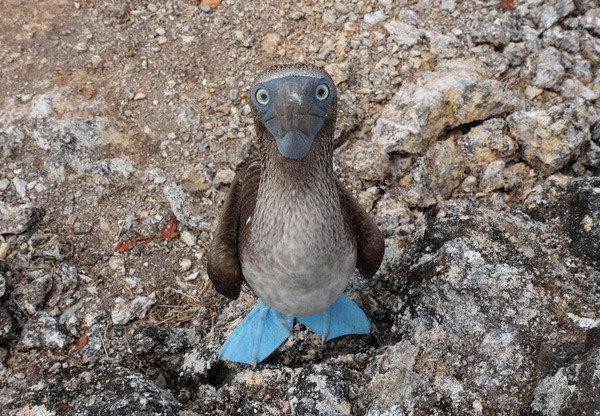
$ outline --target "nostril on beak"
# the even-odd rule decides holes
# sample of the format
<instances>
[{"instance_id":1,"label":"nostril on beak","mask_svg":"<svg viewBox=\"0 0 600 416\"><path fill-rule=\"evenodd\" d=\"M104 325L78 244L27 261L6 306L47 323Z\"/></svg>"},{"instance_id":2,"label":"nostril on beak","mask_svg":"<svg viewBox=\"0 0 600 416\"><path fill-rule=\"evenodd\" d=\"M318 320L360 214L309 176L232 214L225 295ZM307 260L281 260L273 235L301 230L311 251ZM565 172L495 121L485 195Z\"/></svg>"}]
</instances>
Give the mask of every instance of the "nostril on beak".
<instances>
[{"instance_id":1,"label":"nostril on beak","mask_svg":"<svg viewBox=\"0 0 600 416\"><path fill-rule=\"evenodd\" d=\"M300 95L296 92L292 92L289 97L289 100L293 101L297 104L295 105L301 106L302 104L302 99Z\"/></svg>"},{"instance_id":2,"label":"nostril on beak","mask_svg":"<svg viewBox=\"0 0 600 416\"><path fill-rule=\"evenodd\" d=\"M296 93L292 93L286 97L283 104L284 110L288 113L296 111L301 107L302 101L300 96Z\"/></svg>"}]
</instances>

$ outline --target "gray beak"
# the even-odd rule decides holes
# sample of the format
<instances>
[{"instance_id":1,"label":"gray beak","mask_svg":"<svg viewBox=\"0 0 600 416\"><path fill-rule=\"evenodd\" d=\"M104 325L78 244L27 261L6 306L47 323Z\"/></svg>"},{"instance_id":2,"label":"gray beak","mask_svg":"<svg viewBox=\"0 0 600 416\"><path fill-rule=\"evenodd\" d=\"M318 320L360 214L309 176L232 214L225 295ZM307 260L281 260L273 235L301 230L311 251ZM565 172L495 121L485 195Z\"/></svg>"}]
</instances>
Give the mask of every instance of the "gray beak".
<instances>
[{"instance_id":1,"label":"gray beak","mask_svg":"<svg viewBox=\"0 0 600 416\"><path fill-rule=\"evenodd\" d=\"M264 124L270 133L274 136L279 151L284 158L297 159L304 158L309 152L315 137L323 125L326 115L326 111L318 106L314 105L314 96L312 84L308 84L302 80L288 81L278 86L277 101L264 117Z\"/></svg>"}]
</instances>

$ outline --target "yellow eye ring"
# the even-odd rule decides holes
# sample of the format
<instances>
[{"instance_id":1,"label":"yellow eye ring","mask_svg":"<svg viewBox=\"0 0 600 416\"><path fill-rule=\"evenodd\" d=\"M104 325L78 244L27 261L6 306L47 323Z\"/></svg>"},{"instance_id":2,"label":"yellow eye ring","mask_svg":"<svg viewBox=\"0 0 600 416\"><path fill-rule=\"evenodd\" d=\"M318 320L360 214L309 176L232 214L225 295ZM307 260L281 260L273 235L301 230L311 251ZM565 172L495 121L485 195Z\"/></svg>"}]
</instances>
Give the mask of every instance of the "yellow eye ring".
<instances>
[{"instance_id":1,"label":"yellow eye ring","mask_svg":"<svg viewBox=\"0 0 600 416\"><path fill-rule=\"evenodd\" d=\"M318 101L323 101L328 98L329 94L329 88L327 84L323 83L318 85L315 91L315 95Z\"/></svg>"},{"instance_id":2,"label":"yellow eye ring","mask_svg":"<svg viewBox=\"0 0 600 416\"><path fill-rule=\"evenodd\" d=\"M263 88L261 88L256 91L255 96L256 101L260 104L264 106L268 103L270 98L268 92Z\"/></svg>"}]
</instances>

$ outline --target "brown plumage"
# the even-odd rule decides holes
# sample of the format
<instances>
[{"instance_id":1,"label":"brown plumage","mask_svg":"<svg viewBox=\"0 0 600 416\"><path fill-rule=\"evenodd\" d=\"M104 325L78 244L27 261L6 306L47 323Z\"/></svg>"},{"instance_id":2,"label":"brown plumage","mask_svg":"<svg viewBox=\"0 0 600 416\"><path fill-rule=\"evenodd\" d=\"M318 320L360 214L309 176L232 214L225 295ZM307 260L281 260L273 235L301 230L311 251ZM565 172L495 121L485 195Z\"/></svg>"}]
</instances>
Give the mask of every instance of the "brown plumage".
<instances>
[{"instance_id":1,"label":"brown plumage","mask_svg":"<svg viewBox=\"0 0 600 416\"><path fill-rule=\"evenodd\" d=\"M242 270L264 270L268 273L273 257L260 258L270 247L282 241L289 242L290 253L279 251L272 255L284 256L283 265L295 264L294 250L301 252L306 239L324 239L307 252L319 256L312 270L319 270L320 264L336 258L338 249L341 257L351 246L355 256L355 266L364 277L372 277L380 266L384 252L384 240L375 223L335 176L332 163L337 94L334 87L324 123L316 135L307 155L299 159L290 159L282 156L256 109L254 113L258 141L258 155L250 157L238 170L229 190L208 256L208 275L218 292L232 299L238 298L244 277ZM272 67L258 76L256 84L288 76L319 77L333 83L327 73L320 68L304 64ZM273 283L273 285L288 285L290 294L306 289L302 285L302 276L298 277L290 269L290 277ZM268 286L269 276L265 276L263 281L255 281L255 290ZM269 303L269 294L258 293ZM332 252L320 255L325 246ZM280 307L286 313L298 311L290 306L289 312ZM304 229L309 230L312 234L301 234ZM306 306L306 314L314 311ZM279 263L276 256L273 268ZM288 279L301 279L296 282ZM323 309L322 305L314 308Z\"/></svg>"}]
</instances>

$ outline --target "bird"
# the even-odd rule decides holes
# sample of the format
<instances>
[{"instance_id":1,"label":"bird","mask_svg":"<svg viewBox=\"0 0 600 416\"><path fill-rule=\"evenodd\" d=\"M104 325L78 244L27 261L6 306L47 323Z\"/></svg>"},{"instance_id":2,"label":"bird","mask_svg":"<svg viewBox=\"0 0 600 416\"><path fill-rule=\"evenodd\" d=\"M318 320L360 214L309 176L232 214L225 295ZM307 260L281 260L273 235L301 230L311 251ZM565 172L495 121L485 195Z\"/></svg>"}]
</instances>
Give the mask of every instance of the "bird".
<instances>
[{"instance_id":1,"label":"bird","mask_svg":"<svg viewBox=\"0 0 600 416\"><path fill-rule=\"evenodd\" d=\"M383 259L385 247L383 236L376 224L339 180L334 172L333 161L338 94L333 79L323 68L307 63L270 66L257 76L249 93L256 134L256 151L238 168L222 207L222 212L207 255L207 273L216 291L233 300L238 299L243 281L258 296L258 303L233 331L221 348L220 359L256 365L273 353L292 333L295 320L300 322L315 332L324 341L344 335L369 333L371 325L366 315L356 303L343 294L356 267L362 276L370 278L376 273Z\"/></svg>"}]
</instances>

